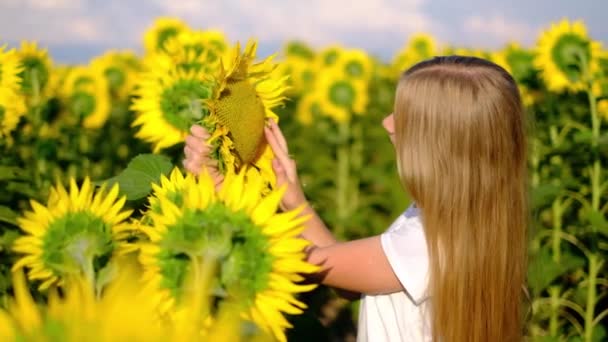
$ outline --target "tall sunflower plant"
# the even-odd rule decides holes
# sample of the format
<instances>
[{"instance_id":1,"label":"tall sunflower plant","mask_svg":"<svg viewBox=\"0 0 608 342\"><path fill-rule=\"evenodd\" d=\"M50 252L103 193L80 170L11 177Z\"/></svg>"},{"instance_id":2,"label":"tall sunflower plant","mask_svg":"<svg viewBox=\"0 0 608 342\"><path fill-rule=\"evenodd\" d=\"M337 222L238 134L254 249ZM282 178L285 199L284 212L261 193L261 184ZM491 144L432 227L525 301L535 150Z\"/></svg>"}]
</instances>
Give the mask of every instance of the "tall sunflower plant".
<instances>
[{"instance_id":1,"label":"tall sunflower plant","mask_svg":"<svg viewBox=\"0 0 608 342\"><path fill-rule=\"evenodd\" d=\"M606 338L607 332L602 322L608 314L608 309L602 299L605 295L605 273L608 230L605 193L608 183L605 176L606 157L604 124L598 108L599 101L606 95L598 85L606 76L607 69L602 69L599 43L589 38L583 23L564 20L553 25L540 35L533 62L543 86L542 102L530 106L540 126L534 138L531 162L534 210L539 216L531 248L532 255L529 276L532 296L530 334L537 338L559 338L565 336L569 339L583 341L598 341Z\"/></svg>"}]
</instances>

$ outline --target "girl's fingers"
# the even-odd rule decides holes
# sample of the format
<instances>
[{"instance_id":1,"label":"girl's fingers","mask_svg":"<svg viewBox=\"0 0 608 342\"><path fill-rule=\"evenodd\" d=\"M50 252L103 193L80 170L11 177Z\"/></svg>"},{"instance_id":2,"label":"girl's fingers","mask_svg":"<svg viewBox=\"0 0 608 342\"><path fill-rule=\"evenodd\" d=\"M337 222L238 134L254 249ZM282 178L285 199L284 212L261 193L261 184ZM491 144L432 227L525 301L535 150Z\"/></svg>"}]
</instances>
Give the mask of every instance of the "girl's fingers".
<instances>
[{"instance_id":1,"label":"girl's fingers","mask_svg":"<svg viewBox=\"0 0 608 342\"><path fill-rule=\"evenodd\" d=\"M201 171L202 165L199 164L190 160L187 160L187 159L183 161L184 168L188 171L196 175L198 175Z\"/></svg>"},{"instance_id":2,"label":"girl's fingers","mask_svg":"<svg viewBox=\"0 0 608 342\"><path fill-rule=\"evenodd\" d=\"M285 138L277 123L272 119L270 119L270 126L274 135L276 138L279 144L288 155L288 146Z\"/></svg>"},{"instance_id":3,"label":"girl's fingers","mask_svg":"<svg viewBox=\"0 0 608 342\"><path fill-rule=\"evenodd\" d=\"M202 154L206 152L207 146L206 148L206 143L200 138L198 138L192 135L188 135L185 140L186 144L186 146L190 147L191 149L200 154Z\"/></svg>"},{"instance_id":4,"label":"girl's fingers","mask_svg":"<svg viewBox=\"0 0 608 342\"><path fill-rule=\"evenodd\" d=\"M187 160L188 159L201 158L201 154L197 151L195 150L191 147L187 145L185 145L184 150L184 154Z\"/></svg>"},{"instance_id":5,"label":"girl's fingers","mask_svg":"<svg viewBox=\"0 0 608 342\"><path fill-rule=\"evenodd\" d=\"M286 151L282 149L277 139L270 130L269 128L265 128L265 134L268 142L276 157L281 164L286 171L290 165L290 159Z\"/></svg>"},{"instance_id":6,"label":"girl's fingers","mask_svg":"<svg viewBox=\"0 0 608 342\"><path fill-rule=\"evenodd\" d=\"M277 179L277 186L282 186L283 184L287 184L289 179L286 174L285 170L281 164L281 163L277 158L273 158L272 163L273 169L276 175Z\"/></svg>"},{"instance_id":7,"label":"girl's fingers","mask_svg":"<svg viewBox=\"0 0 608 342\"><path fill-rule=\"evenodd\" d=\"M201 139L206 139L210 137L210 135L209 133L206 129L199 125L193 125L192 127L191 125L190 131L192 134L194 136Z\"/></svg>"}]
</instances>

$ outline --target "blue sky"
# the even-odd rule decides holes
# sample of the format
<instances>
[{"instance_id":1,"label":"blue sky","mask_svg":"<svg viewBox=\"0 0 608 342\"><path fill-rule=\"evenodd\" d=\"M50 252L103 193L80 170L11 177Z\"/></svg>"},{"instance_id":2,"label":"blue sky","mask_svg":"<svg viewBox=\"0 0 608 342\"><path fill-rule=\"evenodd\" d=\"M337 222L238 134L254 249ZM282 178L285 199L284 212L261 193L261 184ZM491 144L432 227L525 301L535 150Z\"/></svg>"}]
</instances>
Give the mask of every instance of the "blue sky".
<instances>
[{"instance_id":1,"label":"blue sky","mask_svg":"<svg viewBox=\"0 0 608 342\"><path fill-rule=\"evenodd\" d=\"M143 33L157 16L174 16L185 20L192 28L201 29L211 28L223 30L231 41L244 41L251 37L259 39L263 55L279 50L283 42L290 39L304 40L317 48L336 43L351 47L362 48L385 59L390 58L406 41L411 34L424 31L433 35L441 42L461 46L488 48L499 48L512 39L529 46L537 40L539 31L553 22L565 17L584 20L592 37L608 46L608 25L604 24L608 6L605 0L425 0L215 0L0 0L0 40L13 45L22 39L35 40L47 47L56 61L63 63L85 63L92 57L110 48L119 49L128 48L141 51Z\"/></svg>"}]
</instances>

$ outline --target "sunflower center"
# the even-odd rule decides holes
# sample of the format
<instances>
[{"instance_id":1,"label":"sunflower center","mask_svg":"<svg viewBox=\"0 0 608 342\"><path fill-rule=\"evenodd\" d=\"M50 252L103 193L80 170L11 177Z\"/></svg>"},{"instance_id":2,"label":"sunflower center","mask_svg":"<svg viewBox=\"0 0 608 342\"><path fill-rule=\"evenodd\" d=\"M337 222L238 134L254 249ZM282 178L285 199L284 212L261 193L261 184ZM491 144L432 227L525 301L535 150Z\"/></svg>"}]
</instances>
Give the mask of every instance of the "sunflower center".
<instances>
[{"instance_id":1,"label":"sunflower center","mask_svg":"<svg viewBox=\"0 0 608 342\"><path fill-rule=\"evenodd\" d=\"M162 50L166 41L170 38L174 37L175 36L179 33L178 29L174 27L170 27L162 30L158 33L157 38L157 47L156 45L157 50Z\"/></svg>"},{"instance_id":2,"label":"sunflower center","mask_svg":"<svg viewBox=\"0 0 608 342\"><path fill-rule=\"evenodd\" d=\"M338 51L336 50L333 50L326 52L324 56L324 64L328 66L333 65L336 61L338 57Z\"/></svg>"},{"instance_id":3,"label":"sunflower center","mask_svg":"<svg viewBox=\"0 0 608 342\"><path fill-rule=\"evenodd\" d=\"M552 50L552 57L558 67L566 76L569 80L575 82L581 79L582 68L582 58L589 62L591 56L589 42L583 38L575 34L565 34L558 39Z\"/></svg>"},{"instance_id":4,"label":"sunflower center","mask_svg":"<svg viewBox=\"0 0 608 342\"><path fill-rule=\"evenodd\" d=\"M303 71L301 75L302 79L304 84L311 84L314 80L314 75L315 75L313 71L309 69L308 69L304 71Z\"/></svg>"},{"instance_id":5,"label":"sunflower center","mask_svg":"<svg viewBox=\"0 0 608 342\"><path fill-rule=\"evenodd\" d=\"M81 118L86 118L94 112L96 105L96 101L95 96L87 92L81 91L75 91L70 97L70 102L69 100L71 111L72 113Z\"/></svg>"},{"instance_id":6,"label":"sunflower center","mask_svg":"<svg viewBox=\"0 0 608 342\"><path fill-rule=\"evenodd\" d=\"M414 41L412 46L414 50L418 53L423 56L426 56L431 55L431 45L427 40L423 39L419 39L415 41Z\"/></svg>"},{"instance_id":7,"label":"sunflower center","mask_svg":"<svg viewBox=\"0 0 608 342\"><path fill-rule=\"evenodd\" d=\"M337 81L331 85L329 90L330 100L335 104L339 106L349 108L353 105L355 98L356 93L354 88L349 82L345 81Z\"/></svg>"},{"instance_id":8,"label":"sunflower center","mask_svg":"<svg viewBox=\"0 0 608 342\"><path fill-rule=\"evenodd\" d=\"M216 107L216 114L221 124L227 127L231 135L237 155L241 161L241 165L251 163L256 157L264 135L265 115L265 107L258 95L254 85L245 80L228 84L220 96L219 100Z\"/></svg>"},{"instance_id":9,"label":"sunflower center","mask_svg":"<svg viewBox=\"0 0 608 342\"><path fill-rule=\"evenodd\" d=\"M125 84L126 80L126 76L124 72L119 68L115 67L110 67L105 70L104 74L109 83L111 89L115 90L121 87Z\"/></svg>"},{"instance_id":10,"label":"sunflower center","mask_svg":"<svg viewBox=\"0 0 608 342\"><path fill-rule=\"evenodd\" d=\"M43 60L40 59L40 58L33 56L22 58L22 64L24 68L19 74L19 76L22 80L22 88L25 93L30 95L34 93L34 88L39 92L45 87L48 81L49 75L49 71L46 66Z\"/></svg>"},{"instance_id":11,"label":"sunflower center","mask_svg":"<svg viewBox=\"0 0 608 342\"><path fill-rule=\"evenodd\" d=\"M100 218L85 211L68 213L64 216L53 221L49 226L43 240L43 252L42 257L46 266L53 271L55 275L76 274L82 272L88 276L92 276L106 265L114 248L112 237L111 227Z\"/></svg>"},{"instance_id":12,"label":"sunflower center","mask_svg":"<svg viewBox=\"0 0 608 342\"><path fill-rule=\"evenodd\" d=\"M314 54L312 50L305 45L299 42L292 42L294 43L290 43L287 47L287 54L290 55L295 55L300 56L306 59L311 60L314 58Z\"/></svg>"},{"instance_id":13,"label":"sunflower center","mask_svg":"<svg viewBox=\"0 0 608 342\"><path fill-rule=\"evenodd\" d=\"M272 269L272 257L267 251L269 242L265 236L261 233L261 229L254 224L246 213L233 211L221 204L216 203L203 210L186 210L178 222L167 228L167 232L160 244L162 252L158 255L162 278L161 286L170 290L176 299L180 298L183 282L189 270L193 258L214 258L220 262L220 281L217 293L222 294L228 293L232 290L237 290L241 293L246 293L249 300L253 300L256 294L267 286L269 275Z\"/></svg>"},{"instance_id":14,"label":"sunflower center","mask_svg":"<svg viewBox=\"0 0 608 342\"><path fill-rule=\"evenodd\" d=\"M203 118L209 112L203 104L202 100L210 98L211 94L211 85L197 80L184 79L178 81L171 87L164 90L161 96L160 106L166 120L172 125L180 130L187 131L194 122Z\"/></svg>"},{"instance_id":15,"label":"sunflower center","mask_svg":"<svg viewBox=\"0 0 608 342\"><path fill-rule=\"evenodd\" d=\"M350 61L345 65L345 70L348 75L352 77L358 78L363 76L364 72L364 70L363 66L360 62L356 61Z\"/></svg>"},{"instance_id":16,"label":"sunflower center","mask_svg":"<svg viewBox=\"0 0 608 342\"><path fill-rule=\"evenodd\" d=\"M512 70L513 75L517 81L521 81L529 77L532 72L533 72L532 65L534 57L533 55L523 50L518 50L511 51L507 54L506 59L508 63Z\"/></svg>"}]
</instances>

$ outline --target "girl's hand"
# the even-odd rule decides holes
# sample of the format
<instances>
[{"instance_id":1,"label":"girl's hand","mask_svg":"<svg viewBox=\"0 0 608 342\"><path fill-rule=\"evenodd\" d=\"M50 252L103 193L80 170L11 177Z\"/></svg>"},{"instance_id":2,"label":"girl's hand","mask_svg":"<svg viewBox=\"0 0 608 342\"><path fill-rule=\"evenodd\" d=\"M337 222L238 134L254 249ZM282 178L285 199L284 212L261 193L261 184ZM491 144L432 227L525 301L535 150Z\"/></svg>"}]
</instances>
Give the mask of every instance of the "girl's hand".
<instances>
[{"instance_id":1,"label":"girl's hand","mask_svg":"<svg viewBox=\"0 0 608 342\"><path fill-rule=\"evenodd\" d=\"M277 177L277 185L280 186L286 184L287 188L280 205L282 210L286 211L294 209L307 202L297 174L296 163L289 155L286 141L280 129L274 120L270 120L269 125L265 127L265 136L275 155L272 164Z\"/></svg>"},{"instance_id":2,"label":"girl's hand","mask_svg":"<svg viewBox=\"0 0 608 342\"><path fill-rule=\"evenodd\" d=\"M217 188L223 181L223 176L218 169L218 162L210 158L211 146L205 142L210 136L209 132L206 129L199 125L193 125L190 130L191 134L186 137L184 150L185 158L183 164L186 170L196 175L199 175L203 169L204 166L213 179Z\"/></svg>"}]
</instances>

